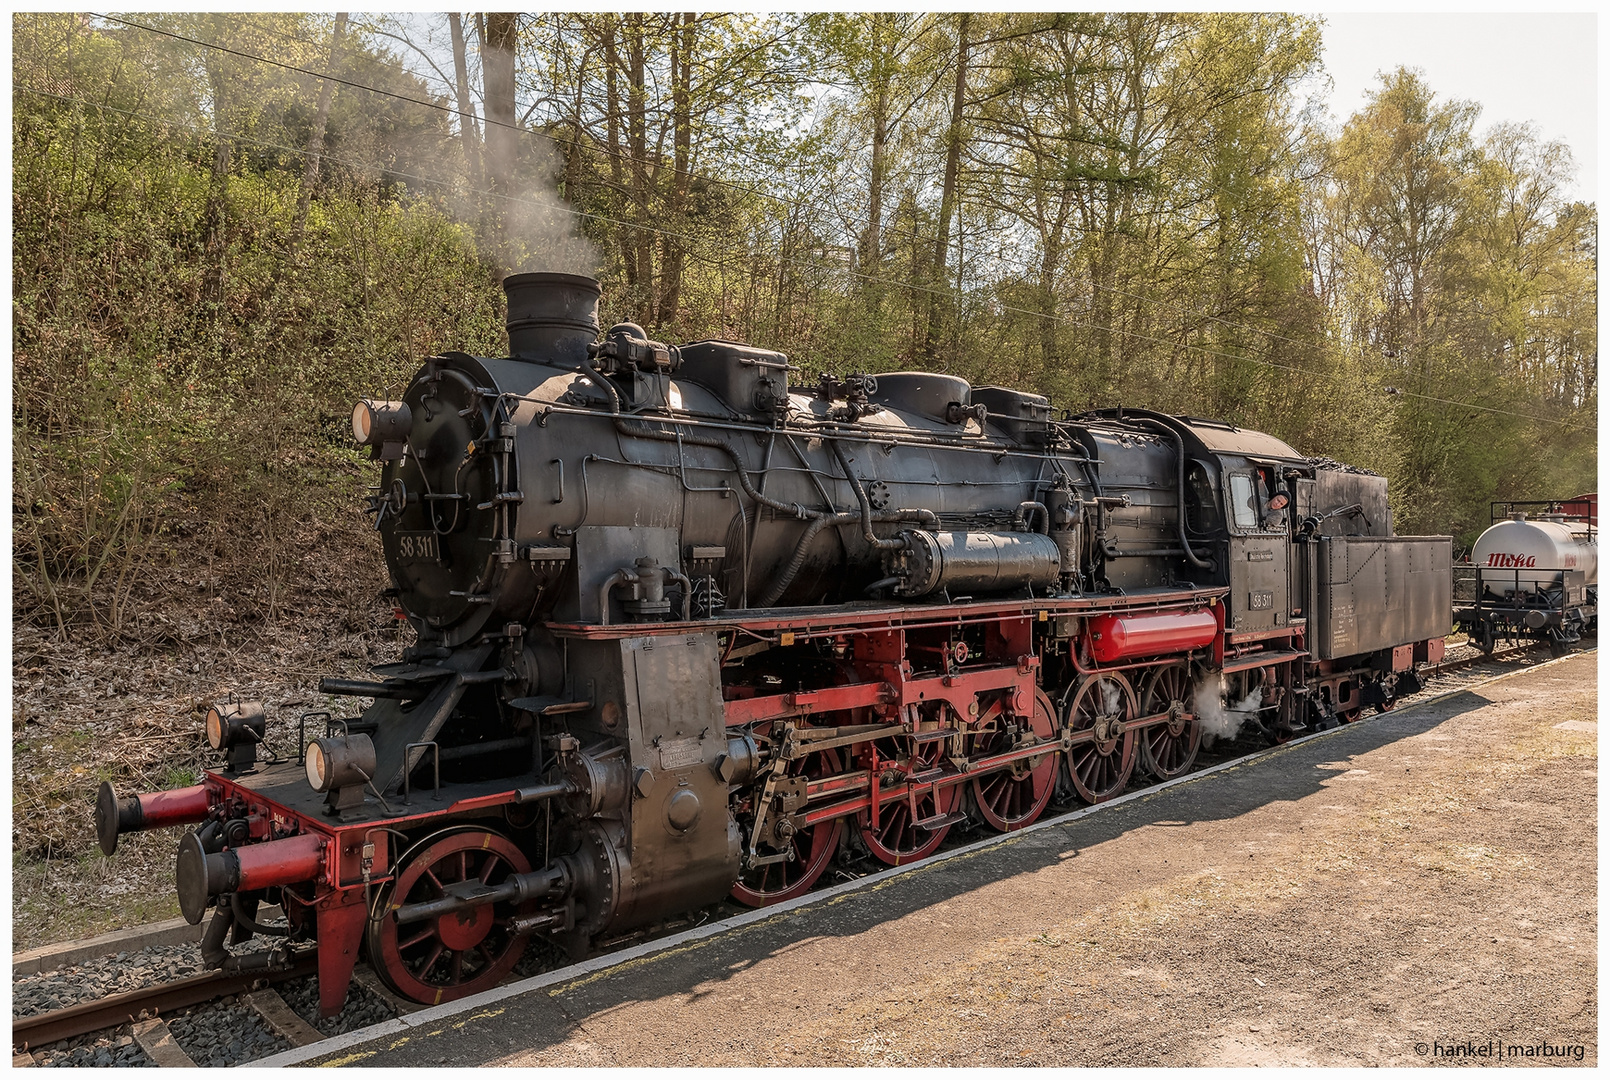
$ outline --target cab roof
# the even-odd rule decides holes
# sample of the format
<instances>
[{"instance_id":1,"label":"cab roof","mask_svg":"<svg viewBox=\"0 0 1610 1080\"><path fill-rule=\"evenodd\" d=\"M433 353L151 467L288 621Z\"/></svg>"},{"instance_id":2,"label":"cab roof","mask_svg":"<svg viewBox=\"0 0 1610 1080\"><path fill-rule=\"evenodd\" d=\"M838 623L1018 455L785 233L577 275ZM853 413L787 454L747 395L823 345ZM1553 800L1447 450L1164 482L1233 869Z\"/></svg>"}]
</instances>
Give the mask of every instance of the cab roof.
<instances>
[{"instance_id":1,"label":"cab roof","mask_svg":"<svg viewBox=\"0 0 1610 1080\"><path fill-rule=\"evenodd\" d=\"M1177 420L1188 428L1208 450L1218 454L1238 455L1255 458L1271 458L1304 461L1304 457L1282 440L1268 434L1215 421L1180 415Z\"/></svg>"}]
</instances>

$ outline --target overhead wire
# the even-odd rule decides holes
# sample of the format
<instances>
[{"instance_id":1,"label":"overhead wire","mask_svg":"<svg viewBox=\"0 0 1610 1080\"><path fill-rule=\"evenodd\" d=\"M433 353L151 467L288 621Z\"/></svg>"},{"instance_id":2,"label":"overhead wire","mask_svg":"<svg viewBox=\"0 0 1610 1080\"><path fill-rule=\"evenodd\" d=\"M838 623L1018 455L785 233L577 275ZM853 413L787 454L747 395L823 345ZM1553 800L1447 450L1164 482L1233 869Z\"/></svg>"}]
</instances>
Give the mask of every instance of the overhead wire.
<instances>
[{"instance_id":1,"label":"overhead wire","mask_svg":"<svg viewBox=\"0 0 1610 1080\"><path fill-rule=\"evenodd\" d=\"M91 16L253 61L454 115L462 121L470 120L530 135L530 129L484 118L445 105L384 90L170 31L114 16L91 13ZM1107 327L1052 312L1043 312L1001 303L1000 310L1053 321L1066 326L1112 334L1223 359L1335 381L1344 379L1340 374L1304 368L1156 336L1121 327ZM570 215L681 241L698 242L691 235L567 207L559 201L544 203L498 192L469 188L466 192L540 207ZM1158 299L1114 289L1091 282L1091 287L1205 318L1218 323L1323 352L1322 343L1301 341L1272 331L1201 312L1191 311ZM1420 393L1393 387L1394 395L1575 429L1580 426L1571 422ZM921 293L964 301L966 290L955 286L936 287L833 267L865 283L885 285ZM392 176L444 187L457 187L448 182L387 169L383 166L336 161L326 155L324 160L359 168L378 168ZM800 209L800 204L742 184L711 178L710 182L771 200L791 209ZM306 156L309 151L211 131L213 135ZM69 98L13 84L18 89L101 108L97 103ZM709 264L725 265L725 260L699 254L689 247L685 253ZM799 258L777 255L780 264L815 265ZM146 114L127 113L160 123L169 122ZM620 154L628 162L651 164ZM601 153L612 153L602 148L588 147ZM919 238L913 228L913 242Z\"/></svg>"},{"instance_id":2,"label":"overhead wire","mask_svg":"<svg viewBox=\"0 0 1610 1080\"><path fill-rule=\"evenodd\" d=\"M565 215L682 241L689 245L683 249L689 257L716 267L726 266L731 260L699 251L700 238L694 235L623 220L567 206L560 201L545 202L481 188L463 187L444 180L392 169L381 163L354 161L323 154L322 161L361 170L377 170L386 175L473 195L536 207ZM1119 327L1110 327L1051 312L1044 312L1009 304L998 304L999 310L1057 322L1067 326L1114 334L1226 360L1337 382L1346 378L1338 373L1291 365L1185 342L1180 342ZM249 145L305 156L310 153L307 149L219 132L214 128L178 121L13 83L14 90L138 118L155 124L178 127ZM1394 394L1445 405L1551 424L1577 431L1582 426L1571 422L1398 389ZM954 287L937 287L835 267L830 269L869 284L879 284L947 298L964 295ZM780 254L773 256L779 264L818 265L807 260ZM743 258L742 253L731 253L733 258Z\"/></svg>"},{"instance_id":3,"label":"overhead wire","mask_svg":"<svg viewBox=\"0 0 1610 1080\"><path fill-rule=\"evenodd\" d=\"M272 66L439 111L460 119L508 129L523 135L535 134L532 130L518 124L510 125L442 104L343 79L333 75L290 64L116 16L91 13L94 17ZM1259 327L1199 311L1184 308L1164 301L1091 282L1093 289L1153 304L1281 341L1311 347L1313 343L1305 342ZM703 181L771 201L786 209L800 209L804 204L762 189L722 178L702 177ZM638 158L626 152L599 146L587 146L584 150L634 165L659 166L660 162ZM252 28L315 47L319 43L252 22ZM939 237L921 233L914 227L910 233L913 243L935 243ZM416 76L421 73L401 64L381 60L384 66ZM987 252L989 258L1001 259L1006 249L999 246ZM427 76L447 84L446 77L439 75ZM866 225L857 219L849 219L846 224Z\"/></svg>"}]
</instances>

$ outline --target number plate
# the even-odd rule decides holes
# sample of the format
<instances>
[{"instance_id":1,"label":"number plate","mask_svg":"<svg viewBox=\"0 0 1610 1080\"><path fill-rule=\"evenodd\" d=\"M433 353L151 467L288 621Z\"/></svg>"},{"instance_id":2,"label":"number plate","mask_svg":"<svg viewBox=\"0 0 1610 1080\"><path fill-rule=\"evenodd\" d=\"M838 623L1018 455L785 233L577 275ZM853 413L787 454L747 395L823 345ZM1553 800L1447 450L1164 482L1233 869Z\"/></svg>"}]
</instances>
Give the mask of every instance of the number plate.
<instances>
[{"instance_id":1,"label":"number plate","mask_svg":"<svg viewBox=\"0 0 1610 1080\"><path fill-rule=\"evenodd\" d=\"M1249 610L1265 610L1273 608L1273 593L1267 591L1251 592L1249 599Z\"/></svg>"},{"instance_id":2,"label":"number plate","mask_svg":"<svg viewBox=\"0 0 1610 1080\"><path fill-rule=\"evenodd\" d=\"M435 560L439 557L436 534L428 532L424 533L401 532L397 534L398 556L400 560Z\"/></svg>"},{"instance_id":3,"label":"number plate","mask_svg":"<svg viewBox=\"0 0 1610 1080\"><path fill-rule=\"evenodd\" d=\"M703 748L699 738L670 741L663 743L659 750L661 767L667 770L674 770L698 763L703 755Z\"/></svg>"}]
</instances>

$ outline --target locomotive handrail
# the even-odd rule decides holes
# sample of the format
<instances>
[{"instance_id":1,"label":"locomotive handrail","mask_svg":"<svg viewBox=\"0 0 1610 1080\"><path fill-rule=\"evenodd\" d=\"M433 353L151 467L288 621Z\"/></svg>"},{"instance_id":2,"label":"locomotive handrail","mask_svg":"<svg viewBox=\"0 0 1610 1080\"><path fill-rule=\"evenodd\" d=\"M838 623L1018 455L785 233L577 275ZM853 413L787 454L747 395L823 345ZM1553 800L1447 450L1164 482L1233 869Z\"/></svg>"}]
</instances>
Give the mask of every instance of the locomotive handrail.
<instances>
[{"instance_id":1,"label":"locomotive handrail","mask_svg":"<svg viewBox=\"0 0 1610 1080\"><path fill-rule=\"evenodd\" d=\"M651 418L638 416L640 420L694 427L704 427L746 434L806 434L850 441L893 442L900 445L942 448L968 452L1043 460L1046 454L1019 449L1004 441L980 444L978 435L965 436L971 442L964 442L961 435L905 429L856 427L829 421L789 424L780 428L694 413L684 410L667 410ZM547 415L560 414L595 418L600 415L598 409L574 406L512 392L504 392L499 397L538 406ZM1057 450L1058 455L1069 461L1101 464L1100 459L1079 452L1082 448L1070 447ZM617 415L627 418L633 415L623 412Z\"/></svg>"},{"instance_id":2,"label":"locomotive handrail","mask_svg":"<svg viewBox=\"0 0 1610 1080\"><path fill-rule=\"evenodd\" d=\"M412 750L419 748L430 748L433 752L433 762L434 782L433 801L440 801L440 769L441 753L439 743L432 741L408 743L404 748L403 797L403 805L411 805L411 774L417 763L409 765L408 760Z\"/></svg>"}]
</instances>

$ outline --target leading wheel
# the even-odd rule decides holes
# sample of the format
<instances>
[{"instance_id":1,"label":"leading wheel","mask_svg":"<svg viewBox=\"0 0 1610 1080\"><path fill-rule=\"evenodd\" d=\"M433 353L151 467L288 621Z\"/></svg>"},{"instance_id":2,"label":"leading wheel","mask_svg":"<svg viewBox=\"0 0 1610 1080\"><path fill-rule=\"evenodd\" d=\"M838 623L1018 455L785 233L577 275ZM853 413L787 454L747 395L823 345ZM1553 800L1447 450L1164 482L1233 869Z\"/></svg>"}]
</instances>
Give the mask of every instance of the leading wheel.
<instances>
[{"instance_id":1,"label":"leading wheel","mask_svg":"<svg viewBox=\"0 0 1610 1080\"><path fill-rule=\"evenodd\" d=\"M1202 734L1199 720L1191 707L1191 682L1188 668L1184 663L1155 668L1144 684L1140 708L1141 715L1168 714L1168 721L1141 730L1141 767L1150 775L1161 780L1171 779L1188 772L1199 750Z\"/></svg>"},{"instance_id":2,"label":"leading wheel","mask_svg":"<svg viewBox=\"0 0 1610 1080\"><path fill-rule=\"evenodd\" d=\"M757 866L745 871L730 891L734 899L747 906L759 907L794 898L806 892L819 878L837 850L844 827L844 818L837 818L798 831L792 835L789 860ZM836 774L840 769L840 760L837 750L831 748L808 755L798 762L789 775L803 775L811 779L818 779Z\"/></svg>"},{"instance_id":3,"label":"leading wheel","mask_svg":"<svg viewBox=\"0 0 1610 1080\"><path fill-rule=\"evenodd\" d=\"M943 788L929 788L916 795L914 812L911 798L904 796L881 804L876 826L869 811L862 811L858 819L862 839L871 854L886 864L898 866L924 858L937 850L950 830L951 823L937 824L954 812L960 799L960 785L954 784ZM881 739L874 744L881 762L876 766L880 771L896 764L905 765L912 774L918 775L938 769L944 758L947 739L912 745L908 740Z\"/></svg>"},{"instance_id":4,"label":"leading wheel","mask_svg":"<svg viewBox=\"0 0 1610 1080\"><path fill-rule=\"evenodd\" d=\"M514 916L527 913L532 903L519 907L510 902L489 903L403 924L397 923L397 908L440 898L479 884L498 885L512 875L530 872L529 860L508 838L493 832L471 828L430 837L404 855L395 880L383 887L366 928L366 942L370 961L384 982L402 996L428 1005L454 1000L495 987L519 962L528 935L511 933L507 925Z\"/></svg>"},{"instance_id":5,"label":"leading wheel","mask_svg":"<svg viewBox=\"0 0 1610 1080\"><path fill-rule=\"evenodd\" d=\"M1048 805L1054 791L1057 762L1055 709L1049 698L1037 690L1033 716L1024 721L1009 721L1004 715L997 719L995 729L975 736L970 757L976 759L1000 754L1036 741L1049 744L1045 755L1017 760L1004 769L973 779L973 794L981 815L987 823L999 831L1008 832L1023 828L1037 819Z\"/></svg>"},{"instance_id":6,"label":"leading wheel","mask_svg":"<svg viewBox=\"0 0 1610 1080\"><path fill-rule=\"evenodd\" d=\"M1066 706L1065 723L1073 733L1092 731L1093 739L1073 745L1066 755L1071 780L1079 796L1088 803L1099 803L1115 797L1124 790L1133 771L1137 755L1137 734L1129 725L1136 715L1136 701L1133 689L1121 673L1113 672L1093 675L1081 682Z\"/></svg>"}]
</instances>

